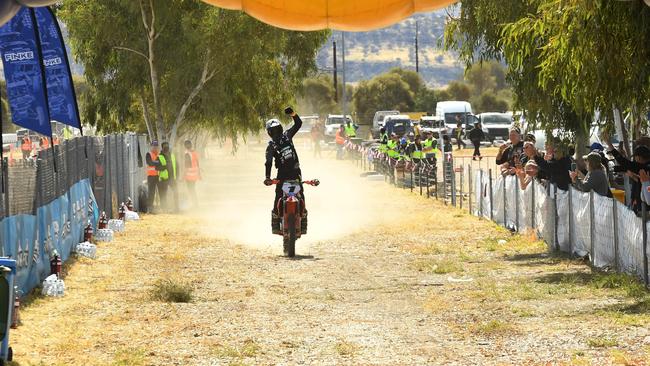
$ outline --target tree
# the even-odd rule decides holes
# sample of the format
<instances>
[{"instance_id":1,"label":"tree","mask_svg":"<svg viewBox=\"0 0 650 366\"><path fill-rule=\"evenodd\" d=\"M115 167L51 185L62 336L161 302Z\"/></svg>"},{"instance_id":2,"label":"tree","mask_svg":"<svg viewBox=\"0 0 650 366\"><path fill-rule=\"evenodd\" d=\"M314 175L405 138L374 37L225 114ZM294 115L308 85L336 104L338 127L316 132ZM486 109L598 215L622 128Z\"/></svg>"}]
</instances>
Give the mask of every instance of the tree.
<instances>
[{"instance_id":1,"label":"tree","mask_svg":"<svg viewBox=\"0 0 650 366\"><path fill-rule=\"evenodd\" d=\"M321 75L317 77L305 79L299 97L299 105L302 104L307 108L306 112L311 113L315 113L320 115L324 115L338 111L339 108L335 99L335 92L332 78L328 75Z\"/></svg>"},{"instance_id":2,"label":"tree","mask_svg":"<svg viewBox=\"0 0 650 366\"><path fill-rule=\"evenodd\" d=\"M326 39L328 32L292 32L271 27L257 21L240 12L229 11L213 7L201 2L186 0L155 1L149 0L69 0L62 4L59 14L68 27L74 56L83 64L91 93L86 99L85 117L102 129L110 130L128 123L140 124L142 119L150 138L174 142L177 136L202 126L216 135L235 137L240 134L259 130L263 118L277 114L299 88L302 80L315 66L315 53Z\"/></svg>"},{"instance_id":3,"label":"tree","mask_svg":"<svg viewBox=\"0 0 650 366\"><path fill-rule=\"evenodd\" d=\"M438 101L443 100L439 98L441 95L434 90L424 87L418 92L415 97L415 104L414 108L416 111L429 112L435 112L436 105Z\"/></svg>"},{"instance_id":4,"label":"tree","mask_svg":"<svg viewBox=\"0 0 650 366\"><path fill-rule=\"evenodd\" d=\"M479 96L488 91L495 91L497 85L495 76L493 76L491 63L479 63L473 65L466 71L465 80L472 85L472 89L473 95Z\"/></svg>"},{"instance_id":5,"label":"tree","mask_svg":"<svg viewBox=\"0 0 650 366\"><path fill-rule=\"evenodd\" d=\"M414 96L410 89L409 85L403 80L398 73L389 72L378 76L369 81L364 81L360 82L354 93L353 102L357 114L363 122L370 123L375 112L379 110L389 110L412 111L415 104Z\"/></svg>"},{"instance_id":6,"label":"tree","mask_svg":"<svg viewBox=\"0 0 650 366\"><path fill-rule=\"evenodd\" d=\"M389 73L393 73L399 75L401 79L409 85L409 89L413 94L417 94L421 89L425 88L425 84L420 75L415 71L397 67L390 70Z\"/></svg>"},{"instance_id":7,"label":"tree","mask_svg":"<svg viewBox=\"0 0 650 366\"><path fill-rule=\"evenodd\" d=\"M447 91L450 95L453 100L466 101L470 99L471 95L471 91L468 85L463 82L459 81L453 81L447 86Z\"/></svg>"},{"instance_id":8,"label":"tree","mask_svg":"<svg viewBox=\"0 0 650 366\"><path fill-rule=\"evenodd\" d=\"M497 95L490 91L487 91L480 95L477 99L473 101L472 105L477 113L488 112L499 112L503 113L509 110L509 106L507 101L497 97Z\"/></svg>"}]
</instances>

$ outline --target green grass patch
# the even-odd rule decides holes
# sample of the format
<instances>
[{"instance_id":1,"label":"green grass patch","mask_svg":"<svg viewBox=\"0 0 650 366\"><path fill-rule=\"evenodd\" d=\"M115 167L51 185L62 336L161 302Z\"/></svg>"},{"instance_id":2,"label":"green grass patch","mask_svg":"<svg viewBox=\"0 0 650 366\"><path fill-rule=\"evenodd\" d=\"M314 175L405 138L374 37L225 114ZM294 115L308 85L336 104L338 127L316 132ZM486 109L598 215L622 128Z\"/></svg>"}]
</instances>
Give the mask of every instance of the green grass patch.
<instances>
[{"instance_id":1,"label":"green grass patch","mask_svg":"<svg viewBox=\"0 0 650 366\"><path fill-rule=\"evenodd\" d=\"M459 272L463 272L463 268L461 264L457 261L449 259L442 259L438 260L434 259L430 259L428 260L420 260L415 262L413 266L417 270L421 272L439 274L443 274Z\"/></svg>"},{"instance_id":2,"label":"green grass patch","mask_svg":"<svg viewBox=\"0 0 650 366\"><path fill-rule=\"evenodd\" d=\"M138 348L136 349L124 349L117 351L114 356L114 360L112 364L115 366L138 366L145 365L146 362L145 351L146 350Z\"/></svg>"},{"instance_id":3,"label":"green grass patch","mask_svg":"<svg viewBox=\"0 0 650 366\"><path fill-rule=\"evenodd\" d=\"M514 332L515 330L514 326L508 322L497 320L490 320L490 321L478 323L470 327L470 330L474 333L486 336L497 336L509 334Z\"/></svg>"},{"instance_id":4,"label":"green grass patch","mask_svg":"<svg viewBox=\"0 0 650 366\"><path fill-rule=\"evenodd\" d=\"M222 358L232 358L241 359L245 358L254 357L258 354L260 350L260 346L254 341L249 339L245 341L241 346L237 346L223 345L219 344L214 347L213 352L217 357Z\"/></svg>"},{"instance_id":5,"label":"green grass patch","mask_svg":"<svg viewBox=\"0 0 650 366\"><path fill-rule=\"evenodd\" d=\"M335 346L335 350L339 355L349 357L354 355L358 352L359 348L359 346L351 342L344 341L340 341L342 342L338 342Z\"/></svg>"},{"instance_id":6,"label":"green grass patch","mask_svg":"<svg viewBox=\"0 0 650 366\"><path fill-rule=\"evenodd\" d=\"M189 283L172 279L166 279L155 282L150 292L151 298L155 300L173 303L189 303L193 298L194 287Z\"/></svg>"},{"instance_id":7,"label":"green grass patch","mask_svg":"<svg viewBox=\"0 0 650 366\"><path fill-rule=\"evenodd\" d=\"M607 337L593 337L595 338L591 338L587 339L587 343L589 347L596 348L606 348L618 346L618 342L616 339Z\"/></svg>"}]
</instances>

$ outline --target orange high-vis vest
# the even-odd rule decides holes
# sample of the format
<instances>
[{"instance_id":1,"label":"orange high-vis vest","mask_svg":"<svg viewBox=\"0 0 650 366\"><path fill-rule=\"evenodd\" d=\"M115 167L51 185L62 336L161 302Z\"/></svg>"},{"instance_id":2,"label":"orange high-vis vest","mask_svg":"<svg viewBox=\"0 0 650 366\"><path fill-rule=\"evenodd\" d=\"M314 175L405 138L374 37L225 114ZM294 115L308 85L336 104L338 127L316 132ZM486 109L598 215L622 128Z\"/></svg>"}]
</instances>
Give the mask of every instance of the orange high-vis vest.
<instances>
[{"instance_id":1,"label":"orange high-vis vest","mask_svg":"<svg viewBox=\"0 0 650 366\"><path fill-rule=\"evenodd\" d=\"M22 139L24 140L23 141L21 146L21 150L26 151L31 151L32 149L32 143L30 138L26 137Z\"/></svg>"},{"instance_id":2,"label":"orange high-vis vest","mask_svg":"<svg viewBox=\"0 0 650 366\"><path fill-rule=\"evenodd\" d=\"M59 140L58 136L57 136L53 138L53 145L58 145L60 144L60 140Z\"/></svg>"},{"instance_id":3,"label":"orange high-vis vest","mask_svg":"<svg viewBox=\"0 0 650 366\"><path fill-rule=\"evenodd\" d=\"M195 182L200 180L199 163L198 155L196 151L189 151L185 154L189 154L191 159L191 167L186 170L185 174L184 179L189 182Z\"/></svg>"},{"instance_id":4,"label":"orange high-vis vest","mask_svg":"<svg viewBox=\"0 0 650 366\"><path fill-rule=\"evenodd\" d=\"M43 137L42 140L41 149L44 150L48 149L49 147L49 139L47 137Z\"/></svg>"},{"instance_id":5,"label":"orange high-vis vest","mask_svg":"<svg viewBox=\"0 0 650 366\"><path fill-rule=\"evenodd\" d=\"M152 166L148 165L147 168L147 176L158 176L158 171L157 171L155 166ZM158 153L152 152L150 152L150 154L152 161L154 161L158 159Z\"/></svg>"},{"instance_id":6,"label":"orange high-vis vest","mask_svg":"<svg viewBox=\"0 0 650 366\"><path fill-rule=\"evenodd\" d=\"M335 138L336 144L341 145L342 145L345 143L345 139L344 138L341 134L341 129L337 130Z\"/></svg>"}]
</instances>

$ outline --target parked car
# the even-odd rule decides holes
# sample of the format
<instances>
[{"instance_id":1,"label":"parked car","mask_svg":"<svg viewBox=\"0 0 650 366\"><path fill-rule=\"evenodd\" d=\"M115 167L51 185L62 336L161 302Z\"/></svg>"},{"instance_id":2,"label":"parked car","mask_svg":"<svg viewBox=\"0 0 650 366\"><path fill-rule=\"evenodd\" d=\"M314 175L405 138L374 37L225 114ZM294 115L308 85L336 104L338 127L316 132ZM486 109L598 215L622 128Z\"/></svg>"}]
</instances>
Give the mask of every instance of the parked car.
<instances>
[{"instance_id":1,"label":"parked car","mask_svg":"<svg viewBox=\"0 0 650 366\"><path fill-rule=\"evenodd\" d=\"M384 126L388 134L394 133L398 135L398 136L402 136L412 131L412 123L410 117L407 115L389 115L384 118Z\"/></svg>"},{"instance_id":2,"label":"parked car","mask_svg":"<svg viewBox=\"0 0 650 366\"><path fill-rule=\"evenodd\" d=\"M445 125L444 121L441 117L437 116L424 116L420 118L420 124L422 132L432 132L434 137L437 139L441 135L448 134L448 129Z\"/></svg>"},{"instance_id":3,"label":"parked car","mask_svg":"<svg viewBox=\"0 0 650 366\"><path fill-rule=\"evenodd\" d=\"M325 137L326 141L333 141L336 135L336 132L342 124L347 122L354 123L350 115L346 115L345 119L343 115L335 115L329 114L326 120L325 127Z\"/></svg>"},{"instance_id":4,"label":"parked car","mask_svg":"<svg viewBox=\"0 0 650 366\"><path fill-rule=\"evenodd\" d=\"M317 115L309 115L305 116L301 116L301 120L303 121L303 124L297 133L295 137L298 138L311 138L311 132L312 128L319 120L319 116Z\"/></svg>"},{"instance_id":5,"label":"parked car","mask_svg":"<svg viewBox=\"0 0 650 366\"><path fill-rule=\"evenodd\" d=\"M376 139L379 138L379 131L381 127L384 127L385 118L388 116L400 115L400 112L396 110L390 111L377 111L373 118L373 125L371 131L372 137Z\"/></svg>"},{"instance_id":6,"label":"parked car","mask_svg":"<svg viewBox=\"0 0 650 366\"><path fill-rule=\"evenodd\" d=\"M477 116L482 126L487 138L491 143L498 142L508 141L509 131L513 124L512 116L506 113L482 113Z\"/></svg>"}]
</instances>

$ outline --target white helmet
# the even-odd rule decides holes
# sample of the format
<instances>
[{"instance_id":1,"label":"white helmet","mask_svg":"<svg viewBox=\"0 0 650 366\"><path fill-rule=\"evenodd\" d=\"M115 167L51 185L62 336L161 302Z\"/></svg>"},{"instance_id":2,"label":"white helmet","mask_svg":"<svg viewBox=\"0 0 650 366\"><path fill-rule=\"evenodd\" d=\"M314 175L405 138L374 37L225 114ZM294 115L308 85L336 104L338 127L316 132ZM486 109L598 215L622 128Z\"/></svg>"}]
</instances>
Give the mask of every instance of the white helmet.
<instances>
[{"instance_id":1,"label":"white helmet","mask_svg":"<svg viewBox=\"0 0 650 366\"><path fill-rule=\"evenodd\" d=\"M271 119L267 121L266 120L265 126L266 130L270 137L274 139L280 137L283 132L283 128L281 122L277 119Z\"/></svg>"}]
</instances>

